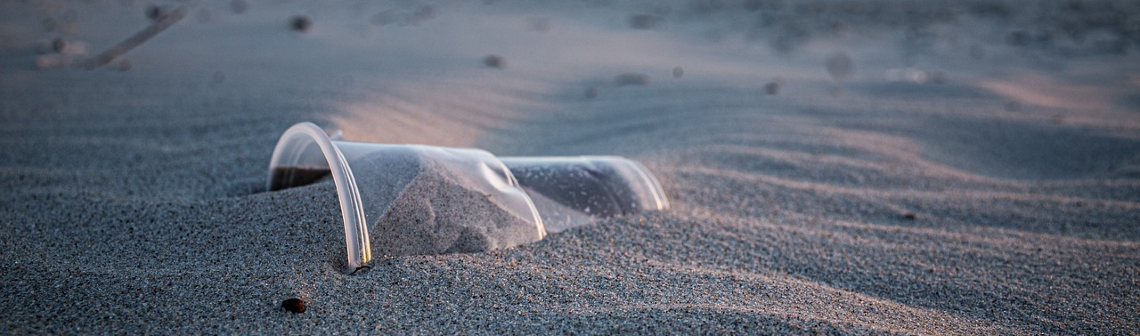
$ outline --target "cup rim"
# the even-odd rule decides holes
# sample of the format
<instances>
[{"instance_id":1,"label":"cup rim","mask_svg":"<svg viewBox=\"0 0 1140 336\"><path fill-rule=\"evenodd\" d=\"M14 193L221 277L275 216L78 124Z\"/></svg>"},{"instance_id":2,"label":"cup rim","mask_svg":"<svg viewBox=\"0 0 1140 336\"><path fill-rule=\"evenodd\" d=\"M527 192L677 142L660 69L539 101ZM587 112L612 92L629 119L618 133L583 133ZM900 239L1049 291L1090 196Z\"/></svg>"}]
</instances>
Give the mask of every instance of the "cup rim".
<instances>
[{"instance_id":1,"label":"cup rim","mask_svg":"<svg viewBox=\"0 0 1140 336\"><path fill-rule=\"evenodd\" d=\"M314 143L318 145L327 162L336 187L343 220L347 254L347 272L354 272L367 264L372 258L370 240L363 205L353 172L343 154L322 128L310 122L300 122L292 126L283 133L277 142L270 161L269 171L270 177L268 183L272 183L275 168L281 166L280 162L296 162L308 144ZM272 187L267 185L267 190Z\"/></svg>"}]
</instances>

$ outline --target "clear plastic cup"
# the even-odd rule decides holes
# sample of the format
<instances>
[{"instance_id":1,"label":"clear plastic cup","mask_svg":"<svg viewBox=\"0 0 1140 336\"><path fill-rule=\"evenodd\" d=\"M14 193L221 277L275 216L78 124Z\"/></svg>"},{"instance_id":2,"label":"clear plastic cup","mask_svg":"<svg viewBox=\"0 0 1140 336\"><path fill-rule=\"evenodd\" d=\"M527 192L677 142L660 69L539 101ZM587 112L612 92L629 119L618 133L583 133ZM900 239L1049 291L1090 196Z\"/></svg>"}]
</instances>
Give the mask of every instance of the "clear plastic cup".
<instances>
[{"instance_id":1,"label":"clear plastic cup","mask_svg":"<svg viewBox=\"0 0 1140 336\"><path fill-rule=\"evenodd\" d=\"M272 191L311 183L328 174L334 179L341 208L345 231L348 272L354 272L372 259L373 247L392 255L429 254L489 250L525 244L540 240L546 235L542 220L530 199L504 165L490 153L480 150L411 145L391 145L332 140L317 125L305 122L292 126L279 139L271 159L268 189Z\"/></svg>"},{"instance_id":2,"label":"clear plastic cup","mask_svg":"<svg viewBox=\"0 0 1140 336\"><path fill-rule=\"evenodd\" d=\"M587 224L602 218L634 214L642 211L667 209L669 204L661 187L650 171L637 162L617 156L549 157L496 157L483 150L426 146L350 142L330 137L316 125L308 122L294 125L281 136L272 155L267 188L271 191L309 184L331 175L336 187L344 224L347 254L347 272L354 272L372 260L373 251L390 256L484 251L526 244L540 240L547 234Z\"/></svg>"},{"instance_id":3,"label":"clear plastic cup","mask_svg":"<svg viewBox=\"0 0 1140 336\"><path fill-rule=\"evenodd\" d=\"M617 156L581 156L577 157L500 157L501 161L506 165L532 200L544 222L547 232L554 233L591 223L601 218L630 215L649 210L666 210L670 205L659 183L651 172L638 162Z\"/></svg>"}]
</instances>

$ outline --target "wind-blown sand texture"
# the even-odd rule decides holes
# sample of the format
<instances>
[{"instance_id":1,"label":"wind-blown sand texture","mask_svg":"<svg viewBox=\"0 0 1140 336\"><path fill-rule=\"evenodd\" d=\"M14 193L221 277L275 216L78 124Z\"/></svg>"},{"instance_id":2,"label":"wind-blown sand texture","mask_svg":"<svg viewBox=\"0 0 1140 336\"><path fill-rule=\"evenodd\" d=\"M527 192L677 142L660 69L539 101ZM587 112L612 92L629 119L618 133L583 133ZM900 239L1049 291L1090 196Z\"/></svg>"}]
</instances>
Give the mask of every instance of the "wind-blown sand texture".
<instances>
[{"instance_id":1,"label":"wind-blown sand texture","mask_svg":"<svg viewBox=\"0 0 1140 336\"><path fill-rule=\"evenodd\" d=\"M1023 2L859 1L421 1L323 3L237 0L154 3L171 10L184 5L186 18L100 69L35 68L37 55L50 53L56 37L83 43L92 55L149 26L146 2L128 1L0 3L0 261L0 326L5 334L618 334L756 333L945 334L1140 334L1140 21L1140 1ZM671 199L672 210L611 219L549 236L536 244L486 253L409 256L377 261L372 269L351 276L340 272L345 249L335 190L330 182L266 193L267 162L280 132L299 121L314 121L353 140L485 148L498 155L624 155L654 170ZM298 296L308 311L290 314L280 303ZM297 15L312 22L303 32L289 26Z\"/></svg>"}]
</instances>

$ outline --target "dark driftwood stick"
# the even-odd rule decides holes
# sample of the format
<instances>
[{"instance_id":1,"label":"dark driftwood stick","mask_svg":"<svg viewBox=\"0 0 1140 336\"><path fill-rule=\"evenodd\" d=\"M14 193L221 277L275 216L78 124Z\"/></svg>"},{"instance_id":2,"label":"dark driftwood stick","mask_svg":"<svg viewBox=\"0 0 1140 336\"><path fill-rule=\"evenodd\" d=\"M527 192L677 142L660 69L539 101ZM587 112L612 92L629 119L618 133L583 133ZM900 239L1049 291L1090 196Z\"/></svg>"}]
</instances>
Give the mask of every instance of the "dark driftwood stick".
<instances>
[{"instance_id":1,"label":"dark driftwood stick","mask_svg":"<svg viewBox=\"0 0 1140 336\"><path fill-rule=\"evenodd\" d=\"M162 17L156 22L116 45L93 58L87 61L86 68L91 69L108 64L116 58L136 47L181 20L185 15L185 9L180 7L169 14Z\"/></svg>"}]
</instances>

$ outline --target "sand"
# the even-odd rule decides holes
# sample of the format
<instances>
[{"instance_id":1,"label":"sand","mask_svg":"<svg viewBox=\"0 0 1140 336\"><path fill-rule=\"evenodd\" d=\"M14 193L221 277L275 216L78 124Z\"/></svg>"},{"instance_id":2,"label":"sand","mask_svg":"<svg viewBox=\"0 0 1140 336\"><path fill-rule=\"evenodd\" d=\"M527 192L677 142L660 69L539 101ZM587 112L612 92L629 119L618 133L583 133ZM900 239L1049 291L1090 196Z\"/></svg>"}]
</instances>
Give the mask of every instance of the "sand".
<instances>
[{"instance_id":1,"label":"sand","mask_svg":"<svg viewBox=\"0 0 1140 336\"><path fill-rule=\"evenodd\" d=\"M448 162L427 152L410 152L395 158L392 152L375 155L378 169L370 172L363 166L353 165L358 186L370 189L361 191L371 193L376 189L383 189L388 193L395 191L394 197L373 197L378 201L366 201L365 206L381 209L382 215L370 222L371 252L383 259L412 255L435 255L447 253L471 253L491 251L536 242L545 235L541 221L535 218L532 208L510 209L511 204L498 199L513 196L524 198L522 190L514 186L515 195L482 188L468 179L493 179L499 176L484 176L475 171L473 175L464 175L471 172L447 168ZM389 184L393 180L399 181L393 187L378 188L374 186ZM496 183L507 184L506 179L496 179ZM519 204L527 205L523 199ZM364 181L368 179L384 181Z\"/></svg>"},{"instance_id":2,"label":"sand","mask_svg":"<svg viewBox=\"0 0 1140 336\"><path fill-rule=\"evenodd\" d=\"M187 17L98 70L34 67L56 37L83 44L90 57L149 26L146 2L0 2L0 233L0 322L6 334L698 334L750 333L928 334L1140 334L1140 96L1136 3L1113 1L1056 2L812 1L501 1L307 4L303 2L206 1L157 4L187 7ZM498 155L623 155L644 163L662 182L673 209L614 218L550 235L538 243L490 252L411 256L381 260L355 276L339 272L345 249L335 190L330 182L271 192L264 191L269 156L280 133L300 120L344 130L345 139L485 148ZM826 60L839 52L851 59L849 72L833 77ZM296 315L280 307L289 298L302 298L308 309ZM302 14L312 22L307 31L292 31L288 20ZM506 67L486 66L486 55L498 55ZM614 80L639 73L636 84Z\"/></svg>"}]
</instances>

